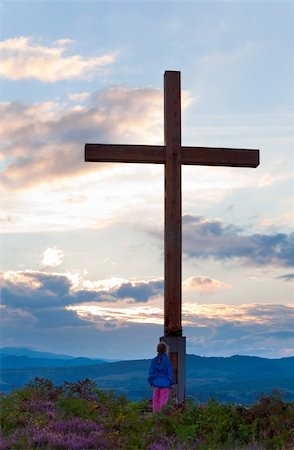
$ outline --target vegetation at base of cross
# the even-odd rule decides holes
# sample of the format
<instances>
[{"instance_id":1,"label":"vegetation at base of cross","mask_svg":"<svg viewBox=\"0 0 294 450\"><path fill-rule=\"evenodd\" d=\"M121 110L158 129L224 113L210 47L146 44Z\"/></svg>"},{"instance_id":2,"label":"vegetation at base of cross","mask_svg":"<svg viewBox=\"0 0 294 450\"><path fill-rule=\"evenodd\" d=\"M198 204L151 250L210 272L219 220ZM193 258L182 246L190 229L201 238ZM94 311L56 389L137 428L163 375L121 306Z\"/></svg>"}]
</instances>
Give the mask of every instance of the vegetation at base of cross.
<instances>
[{"instance_id":1,"label":"vegetation at base of cross","mask_svg":"<svg viewBox=\"0 0 294 450\"><path fill-rule=\"evenodd\" d=\"M279 392L275 392L268 396L261 396L258 402L250 407L222 404L212 399L206 405L198 405L190 402L184 407L176 407L170 404L161 412L156 414L152 413L150 401L132 402L123 396L118 396L111 391L99 391L94 382L87 379L73 383L66 382L61 386L55 386L47 379L37 378L23 388L1 397L1 425L0 450L31 450L35 449L52 450L136 449L157 450L214 450L218 449L251 450L289 450L294 448L294 402L283 402Z\"/></svg>"}]
</instances>

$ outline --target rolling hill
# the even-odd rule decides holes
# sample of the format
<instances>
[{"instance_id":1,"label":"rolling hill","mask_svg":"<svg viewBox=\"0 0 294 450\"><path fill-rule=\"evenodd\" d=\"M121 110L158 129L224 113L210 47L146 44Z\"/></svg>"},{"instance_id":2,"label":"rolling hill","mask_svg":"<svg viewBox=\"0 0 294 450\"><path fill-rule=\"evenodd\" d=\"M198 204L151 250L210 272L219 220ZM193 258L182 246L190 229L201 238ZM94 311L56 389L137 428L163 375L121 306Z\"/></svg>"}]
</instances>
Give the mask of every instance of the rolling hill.
<instances>
[{"instance_id":1,"label":"rolling hill","mask_svg":"<svg viewBox=\"0 0 294 450\"><path fill-rule=\"evenodd\" d=\"M246 404L251 404L256 401L261 394L267 394L276 389L282 391L286 400L294 401L294 357L278 359L270 359L248 356L234 356L225 358L217 357L202 357L194 355L187 355L187 396L198 402L205 402L211 397L223 402ZM135 401L152 397L146 381L150 360L137 360L108 362L83 358L71 358L67 359L47 357L36 357L17 355L8 355L6 350L1 356L1 373L0 388L3 393L21 387L36 377L50 379L57 385L61 385L65 381L73 382L87 378L95 381L98 388L106 390L115 390L118 394L122 394Z\"/></svg>"}]
</instances>

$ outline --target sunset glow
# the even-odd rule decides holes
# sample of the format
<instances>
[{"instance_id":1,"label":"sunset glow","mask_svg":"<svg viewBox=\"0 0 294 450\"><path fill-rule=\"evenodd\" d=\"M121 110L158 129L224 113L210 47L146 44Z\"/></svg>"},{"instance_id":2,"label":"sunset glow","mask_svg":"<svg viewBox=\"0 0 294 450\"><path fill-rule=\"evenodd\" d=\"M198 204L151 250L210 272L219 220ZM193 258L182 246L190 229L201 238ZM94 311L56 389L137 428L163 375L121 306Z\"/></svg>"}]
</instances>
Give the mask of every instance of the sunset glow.
<instances>
[{"instance_id":1,"label":"sunset glow","mask_svg":"<svg viewBox=\"0 0 294 450\"><path fill-rule=\"evenodd\" d=\"M288 2L177 2L160 0L156 2L81 2L4 2L1 8L1 120L0 125L1 255L0 262L2 346L29 346L46 351L105 358L143 358L152 356L156 343L163 332L164 298L164 167L160 164L85 163L84 143L164 145L163 76L165 70L181 71L182 103L182 146L260 149L260 165L256 168L182 166L182 318L188 353L221 356L247 354L275 358L293 354L294 244L293 215L293 60L292 5Z\"/></svg>"}]
</instances>

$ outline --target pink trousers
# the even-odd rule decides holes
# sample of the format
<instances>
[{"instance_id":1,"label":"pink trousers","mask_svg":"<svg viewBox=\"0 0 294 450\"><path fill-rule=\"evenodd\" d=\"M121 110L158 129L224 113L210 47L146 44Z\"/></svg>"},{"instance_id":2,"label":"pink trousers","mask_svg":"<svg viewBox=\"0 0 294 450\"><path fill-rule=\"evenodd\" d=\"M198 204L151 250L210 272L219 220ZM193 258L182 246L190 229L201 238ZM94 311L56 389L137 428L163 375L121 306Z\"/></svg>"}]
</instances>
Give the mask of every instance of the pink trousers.
<instances>
[{"instance_id":1,"label":"pink trousers","mask_svg":"<svg viewBox=\"0 0 294 450\"><path fill-rule=\"evenodd\" d=\"M160 410L161 408L167 404L169 396L169 388L162 388L154 387L153 392L153 401L152 399L153 412L161 411Z\"/></svg>"}]
</instances>

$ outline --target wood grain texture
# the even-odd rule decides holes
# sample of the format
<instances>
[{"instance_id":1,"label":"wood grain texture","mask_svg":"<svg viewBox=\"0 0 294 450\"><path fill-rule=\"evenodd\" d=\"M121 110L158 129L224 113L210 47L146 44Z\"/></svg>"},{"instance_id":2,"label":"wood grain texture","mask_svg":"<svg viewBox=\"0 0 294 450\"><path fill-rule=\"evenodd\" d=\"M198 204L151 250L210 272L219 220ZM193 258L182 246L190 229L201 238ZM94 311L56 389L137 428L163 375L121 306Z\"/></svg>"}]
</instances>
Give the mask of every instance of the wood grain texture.
<instances>
[{"instance_id":1,"label":"wood grain texture","mask_svg":"<svg viewBox=\"0 0 294 450\"><path fill-rule=\"evenodd\" d=\"M109 162L162 164L166 164L166 146L144 145L124 145L87 143L85 146L85 162ZM247 149L237 149L209 147L189 147L183 146L181 149L181 165L188 165L226 166L234 167L255 168L259 165L259 150Z\"/></svg>"},{"instance_id":2,"label":"wood grain texture","mask_svg":"<svg viewBox=\"0 0 294 450\"><path fill-rule=\"evenodd\" d=\"M182 262L182 241L181 236L182 232L181 211L181 108L180 85L180 72L165 72L164 83L164 134L166 150L165 173L165 227L164 231L165 247L165 274L164 297L164 334L170 336L182 336L181 316L182 302L181 298Z\"/></svg>"},{"instance_id":3,"label":"wood grain texture","mask_svg":"<svg viewBox=\"0 0 294 450\"><path fill-rule=\"evenodd\" d=\"M85 161L92 162L110 162L133 163L158 163L162 164L165 163L165 146L132 145L123 145L101 144L91 144L89 143L85 145Z\"/></svg>"}]
</instances>

